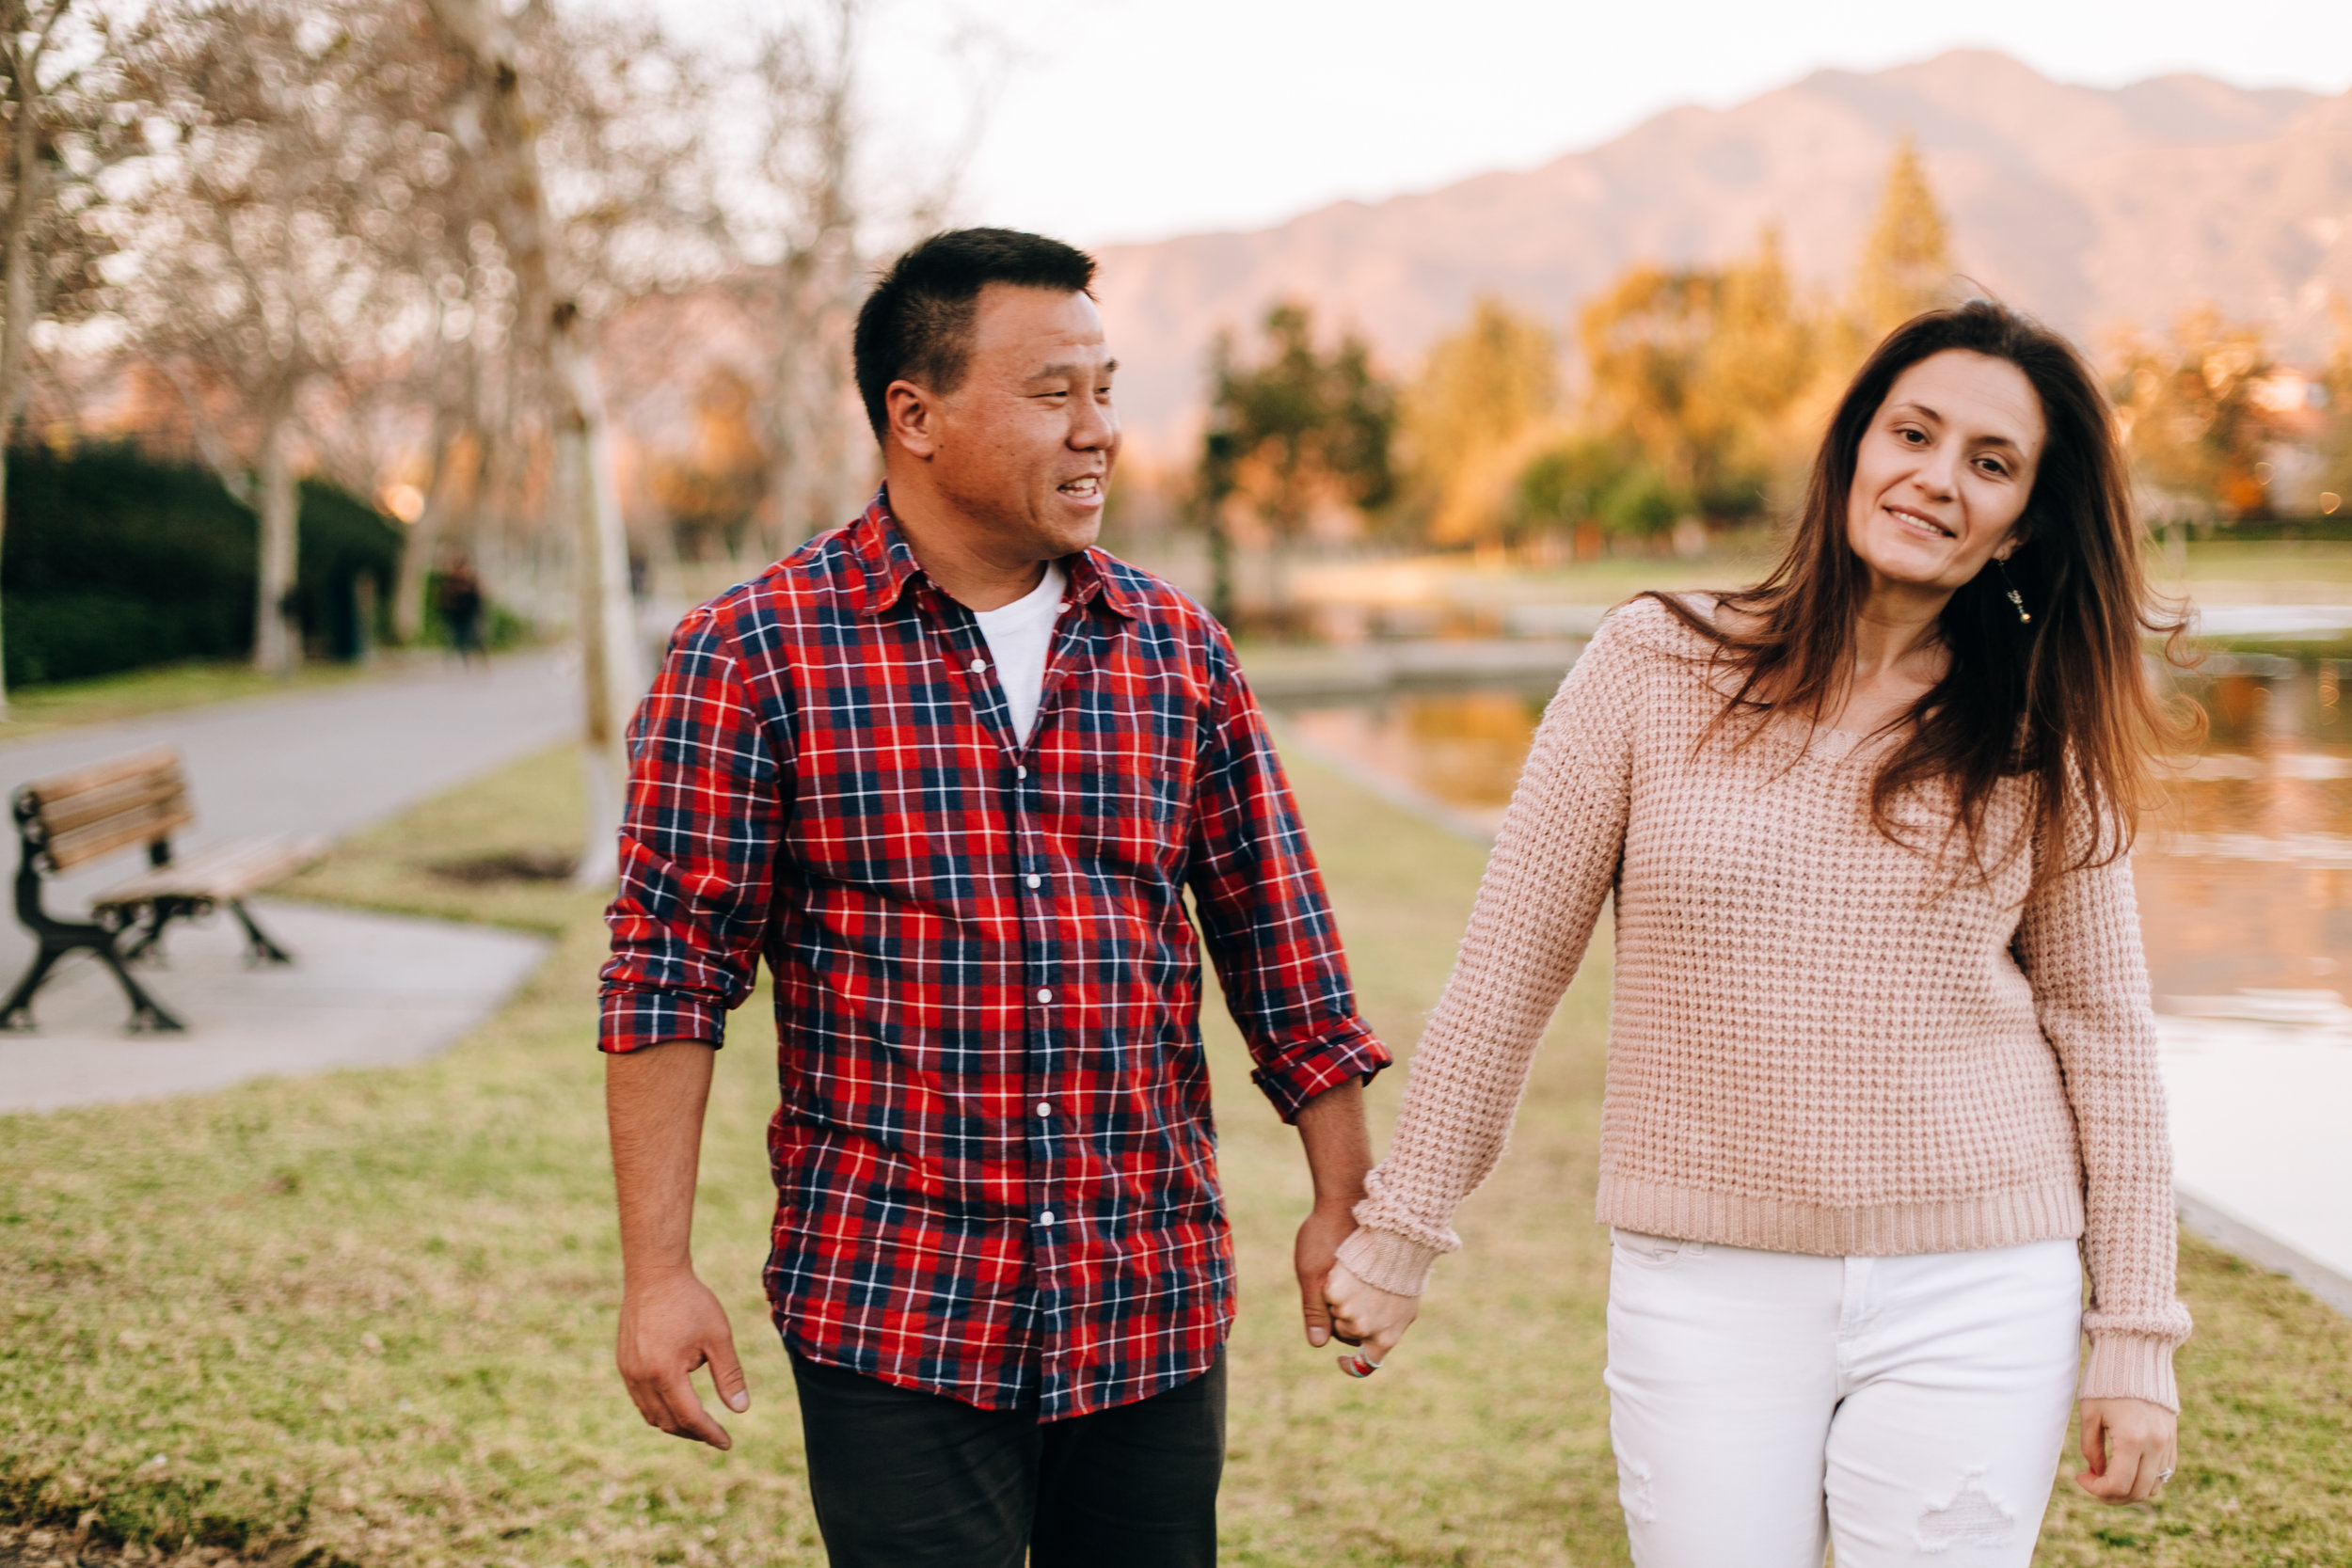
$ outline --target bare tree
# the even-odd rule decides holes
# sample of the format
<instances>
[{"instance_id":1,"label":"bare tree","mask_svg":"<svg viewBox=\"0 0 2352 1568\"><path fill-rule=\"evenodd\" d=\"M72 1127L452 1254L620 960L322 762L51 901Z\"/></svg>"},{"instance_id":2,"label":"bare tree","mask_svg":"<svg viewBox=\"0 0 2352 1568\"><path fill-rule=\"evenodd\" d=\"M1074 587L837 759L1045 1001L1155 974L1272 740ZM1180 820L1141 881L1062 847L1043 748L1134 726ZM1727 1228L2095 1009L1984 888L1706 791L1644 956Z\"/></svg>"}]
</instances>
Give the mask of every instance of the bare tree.
<instances>
[{"instance_id":1,"label":"bare tree","mask_svg":"<svg viewBox=\"0 0 2352 1568\"><path fill-rule=\"evenodd\" d=\"M305 0L215 0L215 4L151 9L123 59L151 146L125 208L123 310L138 352L181 386L201 452L260 516L254 650L256 667L284 674L301 654L290 603L297 564L300 466L320 452L338 375L358 362L378 362L420 338L430 317L413 274L390 263L371 238L397 226L414 196L406 142L435 86L411 61L417 30L396 8Z\"/></svg>"},{"instance_id":2,"label":"bare tree","mask_svg":"<svg viewBox=\"0 0 2352 1568\"><path fill-rule=\"evenodd\" d=\"M738 275L771 345L771 380L761 420L772 465L771 497L778 553L841 519L848 507L845 480L855 446L845 414L849 402L849 335L860 276L861 213L852 198L855 72L862 0L830 0L821 24L773 23L766 32L748 79L760 112L752 157L763 183L778 199L780 256L772 265Z\"/></svg>"},{"instance_id":3,"label":"bare tree","mask_svg":"<svg viewBox=\"0 0 2352 1568\"><path fill-rule=\"evenodd\" d=\"M870 257L911 235L930 232L948 209L1004 72L1006 41L984 23L971 19L958 31L953 52L970 71L967 123L946 150L926 150L915 178L888 179L876 140L859 111L860 73L876 0L813 0L771 18L738 79L732 196L723 218L733 259L728 286L767 347L771 371L758 405L771 467L769 509L780 552L845 519L862 502L874 472L850 370L850 335Z\"/></svg>"},{"instance_id":4,"label":"bare tree","mask_svg":"<svg viewBox=\"0 0 2352 1568\"><path fill-rule=\"evenodd\" d=\"M586 316L547 187L541 153L539 108L526 95L533 84L516 27L496 0L429 0L434 16L472 63L470 92L458 116L460 140L485 168L485 183L535 341L543 349L554 438L556 505L573 531L580 597L579 630L584 684L583 737L590 815L577 878L585 885L610 881L617 872L617 831L626 768L624 724L642 685L629 592L627 545L608 445L604 403ZM549 25L545 0L531 0L518 20L543 29Z\"/></svg>"},{"instance_id":5,"label":"bare tree","mask_svg":"<svg viewBox=\"0 0 2352 1568\"><path fill-rule=\"evenodd\" d=\"M60 300L86 301L94 292L93 263L105 248L93 224L86 221L101 192L97 180L123 145L121 123L106 114L113 81L110 36L102 17L76 14L72 0L0 0L0 71L6 77L5 207L0 209L0 528L5 528L8 438L24 403L37 326ZM0 716L7 712L5 673L0 673Z\"/></svg>"}]
</instances>

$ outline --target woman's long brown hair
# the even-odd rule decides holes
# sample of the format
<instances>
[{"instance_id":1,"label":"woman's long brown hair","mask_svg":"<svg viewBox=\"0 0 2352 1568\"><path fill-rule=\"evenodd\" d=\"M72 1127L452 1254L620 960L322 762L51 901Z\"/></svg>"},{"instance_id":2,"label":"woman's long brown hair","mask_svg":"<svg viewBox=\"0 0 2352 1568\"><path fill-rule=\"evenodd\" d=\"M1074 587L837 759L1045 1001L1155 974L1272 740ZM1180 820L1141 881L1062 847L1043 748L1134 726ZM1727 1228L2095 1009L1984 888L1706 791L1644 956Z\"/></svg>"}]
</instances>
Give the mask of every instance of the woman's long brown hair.
<instances>
[{"instance_id":1,"label":"woman's long brown hair","mask_svg":"<svg viewBox=\"0 0 2352 1568\"><path fill-rule=\"evenodd\" d=\"M2163 633L2171 648L2186 623L2152 599L2144 576L2127 468L2112 410L2084 358L2060 336L2000 304L1979 300L1920 315L1890 333L1862 367L1842 397L1816 457L1802 511L1782 559L1757 585L1712 596L1735 615L1708 617L1670 594L1649 594L1715 645L1714 665L1736 682L1719 721L1789 713L1814 724L1839 706L1851 681L1853 636L1867 590L1867 570L1849 543L1849 499L1861 442L1902 371L1941 351L1964 349L2015 364L2037 391L2047 429L2009 573L2033 619L2022 624L1994 564L1955 593L1939 618L1949 666L1938 683L1885 729L1906 732L1877 772L1870 798L1873 825L1900 843L1891 808L1907 789L1945 784L1972 858L1985 869L2025 847L2025 836L1987 856L1982 835L1986 809L2002 780L2025 776L2034 784L2035 887L2059 872L2107 863L2129 852L2161 752L2192 737L2198 719L2160 700L2142 663L2142 635Z\"/></svg>"}]
</instances>

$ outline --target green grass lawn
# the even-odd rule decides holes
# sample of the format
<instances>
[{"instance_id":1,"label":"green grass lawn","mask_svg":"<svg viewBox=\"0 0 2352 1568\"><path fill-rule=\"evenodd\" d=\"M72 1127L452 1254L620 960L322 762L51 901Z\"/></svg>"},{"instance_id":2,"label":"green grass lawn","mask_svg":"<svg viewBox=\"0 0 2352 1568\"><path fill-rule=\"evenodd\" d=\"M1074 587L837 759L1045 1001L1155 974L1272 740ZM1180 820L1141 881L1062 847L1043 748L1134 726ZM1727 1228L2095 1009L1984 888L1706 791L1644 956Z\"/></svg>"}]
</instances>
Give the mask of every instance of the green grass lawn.
<instances>
[{"instance_id":1,"label":"green grass lawn","mask_svg":"<svg viewBox=\"0 0 2352 1568\"><path fill-rule=\"evenodd\" d=\"M454 889L407 848L429 841L435 861L560 845L578 815L568 752L514 768L341 850L303 890L389 908L480 914L563 933L547 969L500 1018L444 1058L421 1067L274 1083L155 1103L0 1119L0 1523L173 1551L199 1544L308 1564L818 1563L787 1370L756 1282L771 1201L760 1130L775 1098L763 1001L749 1005L720 1064L699 1201L698 1262L734 1314L755 1397L726 1456L663 1437L639 1422L609 1364L618 1276L590 997L603 940L594 902L553 886ZM1231 1028L1212 1021L1225 1175L1242 1258L1243 1312L1234 1341L1224 1559L1236 1565L1623 1563L1600 1381L1606 1237L1590 1220L1605 1008L1605 950L1563 1008L1505 1164L1463 1214L1468 1251L1441 1265L1423 1322L1381 1378L1356 1384L1298 1339L1286 1253L1308 1190L1294 1139L1255 1095ZM2204 1568L2352 1561L2352 1326L2289 1285L2188 1243L2183 1285L2201 1329L2181 1362L2189 1405L2182 1472L2162 1504L2120 1513L2065 1499L2053 1513L2041 1561ZM1406 1045L1442 980L1474 889L1482 854L1312 767L1296 778L1375 1023ZM1402 1084L1391 1073L1374 1090L1375 1127L1386 1129Z\"/></svg>"}]
</instances>

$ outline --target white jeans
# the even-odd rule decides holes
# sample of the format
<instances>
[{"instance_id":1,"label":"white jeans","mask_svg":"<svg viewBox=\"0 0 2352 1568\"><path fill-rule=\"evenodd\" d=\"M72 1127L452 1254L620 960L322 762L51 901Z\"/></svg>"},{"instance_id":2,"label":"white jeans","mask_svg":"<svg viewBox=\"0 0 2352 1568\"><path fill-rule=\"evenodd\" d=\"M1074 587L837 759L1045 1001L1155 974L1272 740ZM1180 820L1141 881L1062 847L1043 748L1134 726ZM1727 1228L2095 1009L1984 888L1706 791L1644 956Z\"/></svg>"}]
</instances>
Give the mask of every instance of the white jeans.
<instances>
[{"instance_id":1,"label":"white jeans","mask_svg":"<svg viewBox=\"0 0 2352 1568\"><path fill-rule=\"evenodd\" d=\"M1839 1568L1931 1562L1944 1568L2021 1568L2030 1560L2068 1428L2080 1353L2081 1274L2074 1242L2056 1241L1983 1251L1892 1258L1825 1258L1734 1248L1615 1233L1607 1319L1611 1430L1633 1558L1639 1568L1821 1568L1826 1538Z\"/></svg>"}]
</instances>

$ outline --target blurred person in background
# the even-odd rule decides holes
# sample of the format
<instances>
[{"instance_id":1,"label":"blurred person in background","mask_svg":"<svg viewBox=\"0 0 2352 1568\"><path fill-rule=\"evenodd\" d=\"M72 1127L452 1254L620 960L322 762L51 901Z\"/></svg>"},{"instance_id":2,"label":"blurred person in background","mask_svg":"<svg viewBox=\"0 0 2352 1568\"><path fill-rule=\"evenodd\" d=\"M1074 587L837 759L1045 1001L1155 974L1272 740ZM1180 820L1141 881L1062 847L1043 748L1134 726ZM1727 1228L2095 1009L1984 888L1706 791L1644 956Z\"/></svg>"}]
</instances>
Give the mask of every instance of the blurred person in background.
<instances>
[{"instance_id":1,"label":"blurred person in background","mask_svg":"<svg viewBox=\"0 0 2352 1568\"><path fill-rule=\"evenodd\" d=\"M1317 1196L1295 1246L1309 1342L1327 1342L1322 1288L1370 1164L1360 1085L1390 1058L1359 1016L1326 896L1267 732L1223 629L1187 596L1094 547L1119 439L1090 258L1040 236L978 229L934 236L900 258L864 305L855 332L856 377L884 458L885 485L860 517L684 618L638 719L602 1030L626 1276L617 1362L644 1418L667 1433L729 1447L690 1379L705 1364L730 1410L749 1405L725 1312L692 1270L689 1246L699 1136L725 1012L747 997L762 956L773 974L782 1103L769 1134L778 1201L765 1283L795 1373L815 1511L833 1563L894 1568L1213 1563L1234 1262L1216 1177L1189 892L1261 1088L1300 1132Z\"/></svg>"},{"instance_id":2,"label":"blurred person in background","mask_svg":"<svg viewBox=\"0 0 2352 1568\"><path fill-rule=\"evenodd\" d=\"M1838 1565L2028 1563L2076 1402L2088 1492L2116 1503L2146 1500L2173 1471L2178 1402L2171 1357L2191 1325L2174 1292L2176 1229L2154 1028L2127 853L2154 758L2177 729L2142 673L2141 634L2169 628L2149 597L2112 412L2077 352L2036 323L1984 301L1915 318L1883 341L1841 399L1788 551L1763 583L1734 594L1641 596L1610 615L1548 709L1493 854L1454 974L1413 1060L1396 1132L1329 1280L1334 1326L1376 1365L1407 1329L1436 1258L1458 1245L1450 1220L1501 1154L1539 1036L1580 965L1601 904L1614 894L1616 942L1597 1210L1613 1229L1607 1379L1626 1527L1643 1568L1820 1568L1826 1537Z\"/></svg>"},{"instance_id":3,"label":"blurred person in background","mask_svg":"<svg viewBox=\"0 0 2352 1568\"><path fill-rule=\"evenodd\" d=\"M483 589L468 556L456 555L439 576L437 600L438 612L453 647L463 665L481 658L486 665L481 625L485 602Z\"/></svg>"}]
</instances>

